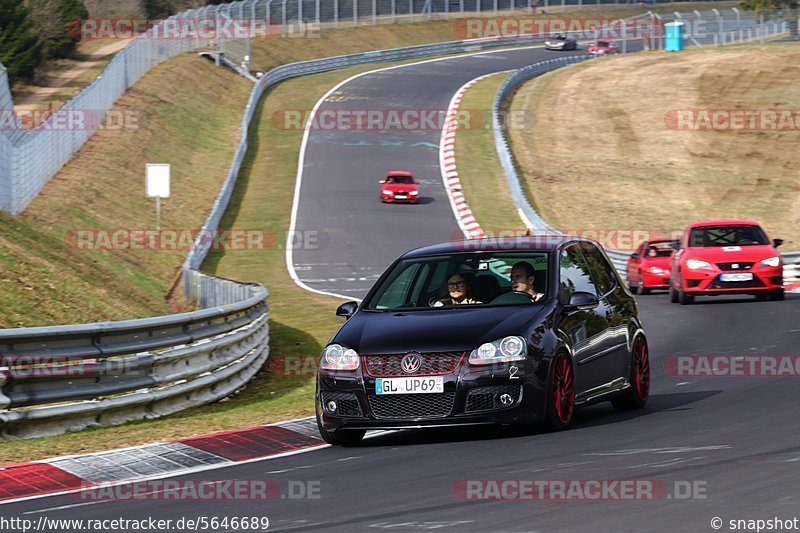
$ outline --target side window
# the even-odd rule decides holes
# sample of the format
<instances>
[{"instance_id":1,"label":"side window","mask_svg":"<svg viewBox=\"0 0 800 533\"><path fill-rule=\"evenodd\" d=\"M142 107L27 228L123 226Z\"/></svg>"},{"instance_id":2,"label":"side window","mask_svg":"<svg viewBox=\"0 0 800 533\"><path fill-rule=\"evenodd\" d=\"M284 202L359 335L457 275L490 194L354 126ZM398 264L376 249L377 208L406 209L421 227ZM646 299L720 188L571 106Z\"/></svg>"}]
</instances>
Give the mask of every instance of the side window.
<instances>
[{"instance_id":1,"label":"side window","mask_svg":"<svg viewBox=\"0 0 800 533\"><path fill-rule=\"evenodd\" d=\"M587 292L597 296L598 293L591 275L589 267L580 251L579 246L575 244L569 246L563 250L560 255L560 298L563 303L566 303L574 292Z\"/></svg>"},{"instance_id":2,"label":"side window","mask_svg":"<svg viewBox=\"0 0 800 533\"><path fill-rule=\"evenodd\" d=\"M600 295L605 294L612 290L617 282L615 272L604 256L596 246L587 243L582 248L584 257L590 268L596 286Z\"/></svg>"},{"instance_id":3,"label":"side window","mask_svg":"<svg viewBox=\"0 0 800 533\"><path fill-rule=\"evenodd\" d=\"M414 278L420 267L420 263L413 263L404 270L393 280L388 288L380 297L376 305L377 308L387 308L402 307L408 300L409 290Z\"/></svg>"}]
</instances>

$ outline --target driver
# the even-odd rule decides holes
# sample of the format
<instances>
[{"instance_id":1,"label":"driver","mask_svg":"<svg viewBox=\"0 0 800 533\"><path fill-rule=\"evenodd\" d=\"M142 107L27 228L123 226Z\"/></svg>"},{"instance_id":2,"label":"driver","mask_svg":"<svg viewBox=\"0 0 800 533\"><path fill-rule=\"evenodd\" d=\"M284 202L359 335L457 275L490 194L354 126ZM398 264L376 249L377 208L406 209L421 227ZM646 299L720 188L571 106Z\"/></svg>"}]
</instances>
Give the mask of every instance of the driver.
<instances>
[{"instance_id":1,"label":"driver","mask_svg":"<svg viewBox=\"0 0 800 533\"><path fill-rule=\"evenodd\" d=\"M460 272L449 276L447 283L449 297L436 301L433 306L436 307L441 307L445 305L478 304L483 303L472 298L471 291L471 285L467 279Z\"/></svg>"},{"instance_id":2,"label":"driver","mask_svg":"<svg viewBox=\"0 0 800 533\"><path fill-rule=\"evenodd\" d=\"M546 295L536 292L534 283L535 279L535 270L531 264L525 261L519 261L512 266L510 277L512 291L525 293L529 295L534 302L542 300Z\"/></svg>"}]
</instances>

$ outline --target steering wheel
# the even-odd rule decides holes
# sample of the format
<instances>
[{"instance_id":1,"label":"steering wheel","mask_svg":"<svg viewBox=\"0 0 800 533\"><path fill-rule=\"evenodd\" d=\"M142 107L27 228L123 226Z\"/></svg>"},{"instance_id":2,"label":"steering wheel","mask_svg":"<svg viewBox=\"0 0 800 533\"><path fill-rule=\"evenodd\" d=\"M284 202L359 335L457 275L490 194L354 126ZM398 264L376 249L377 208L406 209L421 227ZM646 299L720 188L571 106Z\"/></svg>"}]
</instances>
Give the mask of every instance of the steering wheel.
<instances>
[{"instance_id":1,"label":"steering wheel","mask_svg":"<svg viewBox=\"0 0 800 533\"><path fill-rule=\"evenodd\" d=\"M512 292L505 293L498 296L492 300L491 304L514 303L522 303L519 301L522 297L526 299L531 303L536 302L533 296L526 292L516 291L510 291Z\"/></svg>"},{"instance_id":2,"label":"steering wheel","mask_svg":"<svg viewBox=\"0 0 800 533\"><path fill-rule=\"evenodd\" d=\"M429 307L436 307L436 303L439 302L440 299L434 296L429 299L428 302Z\"/></svg>"}]
</instances>

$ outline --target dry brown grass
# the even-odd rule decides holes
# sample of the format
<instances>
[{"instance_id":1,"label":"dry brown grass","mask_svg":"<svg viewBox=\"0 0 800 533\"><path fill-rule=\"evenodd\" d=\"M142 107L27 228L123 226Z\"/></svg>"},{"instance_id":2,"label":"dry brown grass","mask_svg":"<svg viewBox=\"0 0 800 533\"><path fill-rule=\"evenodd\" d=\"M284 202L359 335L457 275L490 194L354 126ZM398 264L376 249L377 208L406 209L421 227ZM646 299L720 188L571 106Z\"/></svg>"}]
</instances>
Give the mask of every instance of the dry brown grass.
<instances>
[{"instance_id":1,"label":"dry brown grass","mask_svg":"<svg viewBox=\"0 0 800 533\"><path fill-rule=\"evenodd\" d=\"M513 150L524 171L528 187L545 217L557 227L668 230L680 229L693 220L720 217L751 217L761 221L771 235L788 239L787 248L800 248L800 177L798 173L800 131L690 131L670 129L665 122L665 114L671 110L702 109L800 109L800 87L797 83L797 72L800 67L800 45L772 45L767 47L693 50L678 54L650 53L608 59L568 68L526 84L515 97L511 110L526 117L526 125L511 130Z\"/></svg>"}]
</instances>

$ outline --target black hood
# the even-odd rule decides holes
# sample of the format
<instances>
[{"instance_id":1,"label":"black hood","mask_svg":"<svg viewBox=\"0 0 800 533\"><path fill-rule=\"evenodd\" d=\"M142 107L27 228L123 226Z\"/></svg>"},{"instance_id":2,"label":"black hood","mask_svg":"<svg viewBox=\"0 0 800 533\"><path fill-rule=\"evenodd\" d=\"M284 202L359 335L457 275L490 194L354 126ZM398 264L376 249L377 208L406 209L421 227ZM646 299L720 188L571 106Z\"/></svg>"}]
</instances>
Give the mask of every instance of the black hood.
<instances>
[{"instance_id":1,"label":"black hood","mask_svg":"<svg viewBox=\"0 0 800 533\"><path fill-rule=\"evenodd\" d=\"M510 335L526 335L539 322L550 306L546 304L478 308L453 308L424 311L401 312L397 311L387 312L360 311L344 324L332 341L352 348L362 355L402 353L410 351L426 352L469 351L484 343Z\"/></svg>"}]
</instances>

